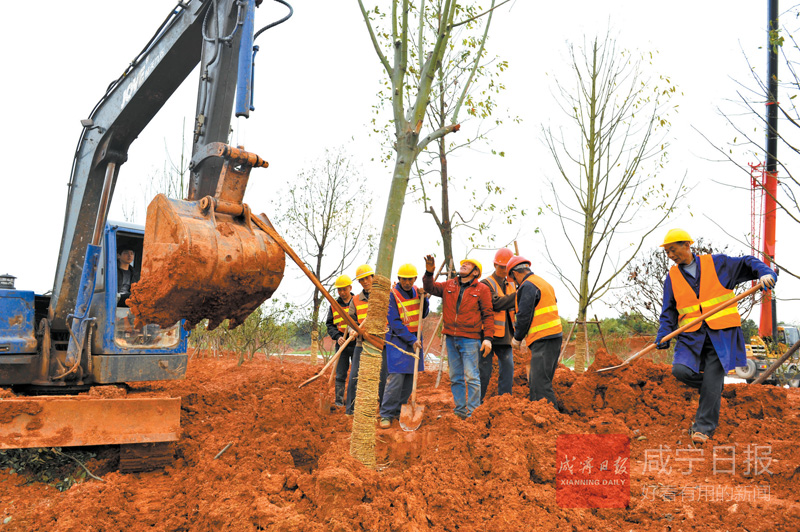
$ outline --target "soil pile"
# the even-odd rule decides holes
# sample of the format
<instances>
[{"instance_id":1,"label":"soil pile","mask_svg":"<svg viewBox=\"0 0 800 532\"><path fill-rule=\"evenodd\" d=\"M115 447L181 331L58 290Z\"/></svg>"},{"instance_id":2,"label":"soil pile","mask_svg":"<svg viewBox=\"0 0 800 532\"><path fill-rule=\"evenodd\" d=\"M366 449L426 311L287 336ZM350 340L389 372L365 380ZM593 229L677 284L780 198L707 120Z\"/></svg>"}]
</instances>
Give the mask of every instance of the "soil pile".
<instances>
[{"instance_id":1,"label":"soil pile","mask_svg":"<svg viewBox=\"0 0 800 532\"><path fill-rule=\"evenodd\" d=\"M798 450L798 391L764 386L726 385L720 430L705 449L691 448L686 433L696 410L698 393L676 382L668 367L641 360L619 371L598 374L593 368L580 376L561 366L553 383L563 414L544 401L529 402L524 368L517 368L513 396L490 396L468 421L454 417L446 373L438 390L433 387L437 373L430 370L420 375L418 402L427 406L421 429L407 434L394 422L391 429L378 431L378 471L367 470L348 455L351 417L318 411L319 393L328 393L326 378L298 390L297 386L320 368L268 359L237 366L232 359L193 358L185 381L136 386L141 391L162 391L182 397L183 436L177 447L175 464L160 472L118 474L113 459L101 457L86 465L106 481L85 481L62 493L44 484L26 485L26 478L0 471L0 519L10 517L6 530L108 531L113 530L266 530L289 531L326 530L682 530L699 529L796 530L800 517ZM564 508L557 503L557 482L562 458L557 454L560 434L624 434L630 438L630 502L626 509ZM595 365L601 368L618 362L602 351L596 354ZM217 459L213 458L230 442L231 446Z\"/></svg>"}]
</instances>

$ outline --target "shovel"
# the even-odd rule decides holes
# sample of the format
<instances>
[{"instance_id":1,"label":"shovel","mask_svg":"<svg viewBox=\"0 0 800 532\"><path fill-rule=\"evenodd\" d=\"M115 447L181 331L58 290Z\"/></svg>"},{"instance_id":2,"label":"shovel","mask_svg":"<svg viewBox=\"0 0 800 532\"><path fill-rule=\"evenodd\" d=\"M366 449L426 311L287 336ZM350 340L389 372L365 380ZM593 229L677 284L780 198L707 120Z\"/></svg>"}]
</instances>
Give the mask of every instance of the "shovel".
<instances>
[{"instance_id":1,"label":"shovel","mask_svg":"<svg viewBox=\"0 0 800 532\"><path fill-rule=\"evenodd\" d=\"M416 398L418 376L419 358L414 360L414 367L412 391L410 400L410 404L405 404L401 406L401 412L399 420L399 424L404 431L414 431L418 429L422 422L424 411L424 405L416 405ZM421 339L423 325L424 295L420 289L419 305L420 311L420 316L417 334L417 341ZM419 357L420 353L417 347L414 352Z\"/></svg>"},{"instance_id":2,"label":"shovel","mask_svg":"<svg viewBox=\"0 0 800 532\"><path fill-rule=\"evenodd\" d=\"M306 385L309 384L322 376L328 368L337 362L341 354L350 341L352 340L353 336L348 336L344 343L341 345L335 354L325 365L319 373L300 384L297 388L301 388Z\"/></svg>"},{"instance_id":3,"label":"shovel","mask_svg":"<svg viewBox=\"0 0 800 532\"><path fill-rule=\"evenodd\" d=\"M762 282L758 284L734 298L713 307L699 317L662 338L662 342L668 341L694 326L720 311L731 306L746 297L755 293L763 287ZM656 349L658 344L654 343L630 357L621 364L597 370L598 373L612 370L623 367L646 354L651 352Z\"/></svg>"}]
</instances>

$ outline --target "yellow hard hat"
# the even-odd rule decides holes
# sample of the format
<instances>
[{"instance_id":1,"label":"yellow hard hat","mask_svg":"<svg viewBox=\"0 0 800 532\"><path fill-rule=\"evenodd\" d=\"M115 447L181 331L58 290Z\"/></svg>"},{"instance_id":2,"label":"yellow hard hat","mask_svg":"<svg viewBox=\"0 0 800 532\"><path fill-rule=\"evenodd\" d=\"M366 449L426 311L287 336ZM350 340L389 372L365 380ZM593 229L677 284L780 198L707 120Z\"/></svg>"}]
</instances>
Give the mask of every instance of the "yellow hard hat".
<instances>
[{"instance_id":1,"label":"yellow hard hat","mask_svg":"<svg viewBox=\"0 0 800 532\"><path fill-rule=\"evenodd\" d=\"M479 276L482 275L482 266L480 262L474 259L468 258L461 261L459 265L463 265L465 263L470 263L477 267Z\"/></svg>"},{"instance_id":2,"label":"yellow hard hat","mask_svg":"<svg viewBox=\"0 0 800 532\"><path fill-rule=\"evenodd\" d=\"M346 275L341 275L336 279L335 284L335 288L343 288L352 285L352 281L350 277Z\"/></svg>"},{"instance_id":3,"label":"yellow hard hat","mask_svg":"<svg viewBox=\"0 0 800 532\"><path fill-rule=\"evenodd\" d=\"M668 231L664 239L664 241L660 247L664 247L669 244L679 242L687 242L690 244L694 243L690 235L684 230L675 228Z\"/></svg>"},{"instance_id":4,"label":"yellow hard hat","mask_svg":"<svg viewBox=\"0 0 800 532\"><path fill-rule=\"evenodd\" d=\"M417 277L418 273L416 267L412 264L408 263L400 266L398 273L398 277L405 278L412 278Z\"/></svg>"},{"instance_id":5,"label":"yellow hard hat","mask_svg":"<svg viewBox=\"0 0 800 532\"><path fill-rule=\"evenodd\" d=\"M357 267L355 279L358 280L374 274L374 269L370 266L365 264Z\"/></svg>"}]
</instances>

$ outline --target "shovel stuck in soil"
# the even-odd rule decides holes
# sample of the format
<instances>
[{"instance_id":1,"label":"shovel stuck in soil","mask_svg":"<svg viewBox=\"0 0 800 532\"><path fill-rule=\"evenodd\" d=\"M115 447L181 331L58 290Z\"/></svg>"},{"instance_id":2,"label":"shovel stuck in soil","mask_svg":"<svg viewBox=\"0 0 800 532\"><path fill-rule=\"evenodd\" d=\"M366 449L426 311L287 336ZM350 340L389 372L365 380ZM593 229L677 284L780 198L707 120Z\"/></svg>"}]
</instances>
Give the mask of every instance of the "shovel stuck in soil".
<instances>
[{"instance_id":1,"label":"shovel stuck in soil","mask_svg":"<svg viewBox=\"0 0 800 532\"><path fill-rule=\"evenodd\" d=\"M414 367L412 391L410 399L410 404L405 404L401 406L401 411L399 421L401 428L405 431L414 431L418 429L422 422L425 406L416 404L416 397L418 378L418 374L420 350L418 348L414 350L417 357L414 361ZM417 333L417 341L421 339L423 324L424 295L420 289L419 306L419 323Z\"/></svg>"},{"instance_id":2,"label":"shovel stuck in soil","mask_svg":"<svg viewBox=\"0 0 800 532\"><path fill-rule=\"evenodd\" d=\"M712 308L691 322L681 327L662 338L662 342L667 342L692 327L703 322L707 318L726 308L735 304L742 299L755 293L764 287L762 283L759 283L748 290L737 296ZM622 364L596 370L598 373L617 369L625 366L637 359L657 348L657 344L653 343L627 359Z\"/></svg>"},{"instance_id":3,"label":"shovel stuck in soil","mask_svg":"<svg viewBox=\"0 0 800 532\"><path fill-rule=\"evenodd\" d=\"M333 365L337 362L341 354L345 348L354 336L348 336L343 344L339 348L335 354L325 365L320 372L305 381L297 387L300 388L316 380L323 375L328 368Z\"/></svg>"}]
</instances>

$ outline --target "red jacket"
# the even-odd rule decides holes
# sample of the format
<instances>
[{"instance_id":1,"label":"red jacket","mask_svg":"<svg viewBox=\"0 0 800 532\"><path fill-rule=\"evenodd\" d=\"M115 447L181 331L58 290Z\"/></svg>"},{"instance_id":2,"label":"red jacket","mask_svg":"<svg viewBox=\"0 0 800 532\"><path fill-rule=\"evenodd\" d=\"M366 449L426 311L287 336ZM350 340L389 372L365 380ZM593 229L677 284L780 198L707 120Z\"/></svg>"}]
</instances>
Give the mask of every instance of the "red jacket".
<instances>
[{"instance_id":1,"label":"red jacket","mask_svg":"<svg viewBox=\"0 0 800 532\"><path fill-rule=\"evenodd\" d=\"M443 334L453 336L482 339L486 330L485 338L491 340L493 336L494 324L494 315L492 303L492 296L489 287L475 279L472 283L465 288L461 301L457 308L460 289L458 277L444 282L434 282L432 274L426 272L422 279L425 292L443 298Z\"/></svg>"}]
</instances>

